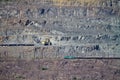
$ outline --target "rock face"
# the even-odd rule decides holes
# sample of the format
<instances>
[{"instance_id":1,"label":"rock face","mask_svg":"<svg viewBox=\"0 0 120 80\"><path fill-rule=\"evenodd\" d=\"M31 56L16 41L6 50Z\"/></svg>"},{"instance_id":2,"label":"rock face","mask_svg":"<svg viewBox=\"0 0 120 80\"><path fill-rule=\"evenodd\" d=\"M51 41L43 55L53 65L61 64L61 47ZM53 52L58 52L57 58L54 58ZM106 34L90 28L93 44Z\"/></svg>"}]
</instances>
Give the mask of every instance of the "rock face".
<instances>
[{"instance_id":1,"label":"rock face","mask_svg":"<svg viewBox=\"0 0 120 80\"><path fill-rule=\"evenodd\" d=\"M0 80L120 80L120 58L120 43L120 0L0 0ZM79 58L80 59L74 59Z\"/></svg>"},{"instance_id":2,"label":"rock face","mask_svg":"<svg viewBox=\"0 0 120 80\"><path fill-rule=\"evenodd\" d=\"M11 0L3 1L5 0L1 1L0 2L0 44L34 44L33 49L30 51L34 52L33 56L32 56L33 58L35 54L40 55L37 57L41 57L41 53L44 53L43 57L51 58L52 56L55 58L61 58L65 56L69 56L90 57L120 57L120 43L120 1L118 0L65 0L26 0L22 1L16 0L17 1ZM52 45L49 45L45 46L44 44L46 39L50 39L49 40ZM4 48L5 50L1 50L3 47L1 46L0 54L2 54L6 51L9 53L9 51ZM16 54L20 55L20 53L24 53L24 51L19 51L23 49L19 46L18 48L19 52ZM11 54L8 56L13 56L20 57L15 55L14 55L11 50ZM12 49L15 47L9 47Z\"/></svg>"}]
</instances>

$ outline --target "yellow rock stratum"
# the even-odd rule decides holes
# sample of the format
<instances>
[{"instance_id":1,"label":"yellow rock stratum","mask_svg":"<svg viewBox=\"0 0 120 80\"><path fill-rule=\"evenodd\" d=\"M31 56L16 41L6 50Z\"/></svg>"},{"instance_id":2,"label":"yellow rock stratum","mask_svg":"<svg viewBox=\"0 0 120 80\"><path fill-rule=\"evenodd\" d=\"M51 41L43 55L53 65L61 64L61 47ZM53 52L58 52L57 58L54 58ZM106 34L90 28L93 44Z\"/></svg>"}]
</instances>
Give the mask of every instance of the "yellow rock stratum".
<instances>
[{"instance_id":1,"label":"yellow rock stratum","mask_svg":"<svg viewBox=\"0 0 120 80\"><path fill-rule=\"evenodd\" d=\"M82 5L87 4L88 6L91 5L95 5L101 1L103 0L52 0L55 5L62 6L71 6L71 5L77 6L77 3L78 4ZM76 4L76 5L75 5L75 4Z\"/></svg>"}]
</instances>

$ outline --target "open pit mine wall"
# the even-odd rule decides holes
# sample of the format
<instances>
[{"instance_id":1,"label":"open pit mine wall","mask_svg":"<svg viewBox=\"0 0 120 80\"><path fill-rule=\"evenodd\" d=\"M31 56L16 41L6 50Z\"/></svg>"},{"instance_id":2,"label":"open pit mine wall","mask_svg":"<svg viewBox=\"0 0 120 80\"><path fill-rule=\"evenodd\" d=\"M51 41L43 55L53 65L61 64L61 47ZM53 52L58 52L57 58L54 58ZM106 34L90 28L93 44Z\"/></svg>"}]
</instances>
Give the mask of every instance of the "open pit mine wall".
<instances>
[{"instance_id":1,"label":"open pit mine wall","mask_svg":"<svg viewBox=\"0 0 120 80\"><path fill-rule=\"evenodd\" d=\"M95 57L120 57L120 0L68 0L70 1L64 0L12 0L0 0L0 56L3 57L15 57L24 59L43 58L63 58L64 56ZM49 39L50 44L45 43L45 39Z\"/></svg>"}]
</instances>

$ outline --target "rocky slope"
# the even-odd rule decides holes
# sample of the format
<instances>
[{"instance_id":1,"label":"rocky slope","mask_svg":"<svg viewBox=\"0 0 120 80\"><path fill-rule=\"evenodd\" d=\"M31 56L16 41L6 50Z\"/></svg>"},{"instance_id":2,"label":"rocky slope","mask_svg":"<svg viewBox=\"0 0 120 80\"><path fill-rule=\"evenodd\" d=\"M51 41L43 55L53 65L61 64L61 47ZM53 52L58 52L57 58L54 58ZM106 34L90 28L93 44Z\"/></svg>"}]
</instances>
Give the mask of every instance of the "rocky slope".
<instances>
[{"instance_id":1,"label":"rocky slope","mask_svg":"<svg viewBox=\"0 0 120 80\"><path fill-rule=\"evenodd\" d=\"M40 51L44 49L41 48L45 48L44 53L44 55L45 54L49 53L50 55L55 54L59 57L66 55L74 56L91 57L97 57L101 56L106 57L120 57L119 51L120 47L119 42L120 44L120 1L118 0L87 0L82 1L84 0L69 1L65 0L66 1L52 0L28 0L20 1L9 0L7 1L0 1L0 44L34 44L34 48L32 52L36 52L35 50L37 47L37 54L42 53L44 52ZM47 38L48 40L49 38L52 45L45 46L41 43ZM16 53L19 55L25 52L21 52ZM23 50L19 47L18 48L19 50ZM2 53L5 50L1 50ZM11 49L15 47L10 47ZM1 49L4 47L0 47ZM49 49L48 51L46 50ZM7 49L6 52L8 51Z\"/></svg>"}]
</instances>

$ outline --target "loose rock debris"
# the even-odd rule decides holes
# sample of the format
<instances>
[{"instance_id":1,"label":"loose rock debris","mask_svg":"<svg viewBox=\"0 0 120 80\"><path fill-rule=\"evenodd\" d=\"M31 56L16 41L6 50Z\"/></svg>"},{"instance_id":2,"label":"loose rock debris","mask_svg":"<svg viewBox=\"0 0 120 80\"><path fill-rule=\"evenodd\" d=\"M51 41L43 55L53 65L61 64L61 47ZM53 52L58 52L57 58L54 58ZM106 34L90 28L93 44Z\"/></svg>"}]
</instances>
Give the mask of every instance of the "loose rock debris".
<instances>
[{"instance_id":1,"label":"loose rock debris","mask_svg":"<svg viewBox=\"0 0 120 80\"><path fill-rule=\"evenodd\" d=\"M119 74L119 70L120 44L120 2L119 0L76 0L47 0L7 0L0 0L0 80L31 80L120 80ZM111 59L115 57L117 59Z\"/></svg>"}]
</instances>

